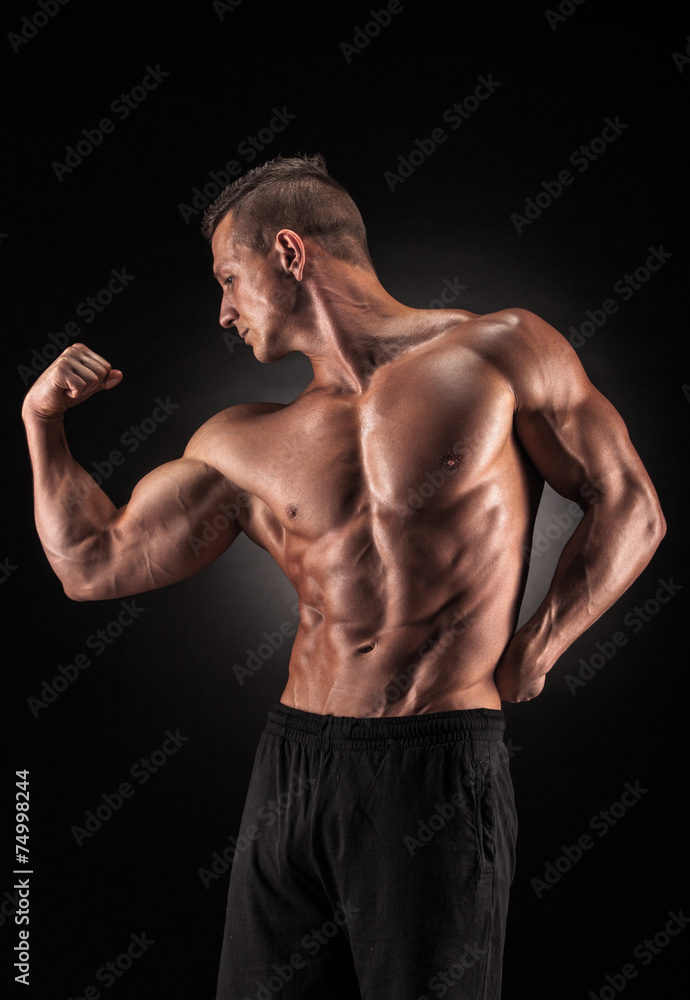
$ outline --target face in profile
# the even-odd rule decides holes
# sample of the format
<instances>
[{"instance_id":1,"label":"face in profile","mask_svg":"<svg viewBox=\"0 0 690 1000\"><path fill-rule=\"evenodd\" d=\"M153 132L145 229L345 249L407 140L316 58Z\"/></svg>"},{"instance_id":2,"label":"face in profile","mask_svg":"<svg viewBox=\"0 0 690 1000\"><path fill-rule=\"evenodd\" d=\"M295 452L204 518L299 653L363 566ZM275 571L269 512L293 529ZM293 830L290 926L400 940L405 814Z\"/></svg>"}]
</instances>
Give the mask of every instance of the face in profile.
<instances>
[{"instance_id":1,"label":"face in profile","mask_svg":"<svg viewBox=\"0 0 690 1000\"><path fill-rule=\"evenodd\" d=\"M214 273L222 289L222 300L219 321L224 328L236 327L239 335L253 350L257 360L265 363L278 360L295 349L287 344L290 322L294 314L297 284L285 263L284 255L276 246L264 257L234 239L232 218L230 212L219 224L214 233L212 243L214 262Z\"/></svg>"}]
</instances>

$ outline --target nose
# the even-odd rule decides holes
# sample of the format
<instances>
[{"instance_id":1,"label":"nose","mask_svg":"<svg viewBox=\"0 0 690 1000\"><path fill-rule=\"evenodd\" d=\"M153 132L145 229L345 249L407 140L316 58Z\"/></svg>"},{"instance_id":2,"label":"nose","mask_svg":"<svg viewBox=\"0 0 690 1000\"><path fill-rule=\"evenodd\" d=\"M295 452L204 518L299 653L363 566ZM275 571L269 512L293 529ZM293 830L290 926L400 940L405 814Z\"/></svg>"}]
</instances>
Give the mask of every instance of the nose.
<instances>
[{"instance_id":1,"label":"nose","mask_svg":"<svg viewBox=\"0 0 690 1000\"><path fill-rule=\"evenodd\" d=\"M235 307L229 302L227 296L224 296L221 305L219 320L221 326L227 329L236 326L239 317L239 313Z\"/></svg>"}]
</instances>

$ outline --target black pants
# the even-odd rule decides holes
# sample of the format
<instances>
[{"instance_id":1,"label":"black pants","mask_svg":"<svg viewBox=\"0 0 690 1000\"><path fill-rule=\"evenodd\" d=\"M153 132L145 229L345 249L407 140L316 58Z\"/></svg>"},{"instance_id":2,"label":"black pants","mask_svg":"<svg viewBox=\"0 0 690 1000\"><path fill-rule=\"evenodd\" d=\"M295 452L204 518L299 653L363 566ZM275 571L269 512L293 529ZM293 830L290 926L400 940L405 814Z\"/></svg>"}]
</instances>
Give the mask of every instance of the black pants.
<instances>
[{"instance_id":1,"label":"black pants","mask_svg":"<svg viewBox=\"0 0 690 1000\"><path fill-rule=\"evenodd\" d=\"M508 894L514 871L516 821L502 711L478 709L389 718L363 719L315 715L277 704L259 743L233 862L217 1000L430 1000L499 1000Z\"/></svg>"}]
</instances>

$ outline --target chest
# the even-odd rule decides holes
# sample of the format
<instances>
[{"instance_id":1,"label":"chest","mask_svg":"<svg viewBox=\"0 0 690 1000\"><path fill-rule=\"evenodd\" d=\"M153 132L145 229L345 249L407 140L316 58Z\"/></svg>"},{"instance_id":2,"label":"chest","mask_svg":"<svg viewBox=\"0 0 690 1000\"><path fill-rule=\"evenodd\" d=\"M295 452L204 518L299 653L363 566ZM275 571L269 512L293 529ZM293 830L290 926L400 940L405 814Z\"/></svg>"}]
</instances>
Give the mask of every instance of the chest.
<instances>
[{"instance_id":1,"label":"chest","mask_svg":"<svg viewBox=\"0 0 690 1000\"><path fill-rule=\"evenodd\" d=\"M513 394L491 368L470 355L461 366L433 357L411 365L391 365L377 373L366 393L356 394L308 393L286 408L260 416L250 422L233 446L232 467L226 473L266 507L278 523L316 538L352 518L372 510L397 512L434 505L449 505L488 475L512 434Z\"/></svg>"}]
</instances>

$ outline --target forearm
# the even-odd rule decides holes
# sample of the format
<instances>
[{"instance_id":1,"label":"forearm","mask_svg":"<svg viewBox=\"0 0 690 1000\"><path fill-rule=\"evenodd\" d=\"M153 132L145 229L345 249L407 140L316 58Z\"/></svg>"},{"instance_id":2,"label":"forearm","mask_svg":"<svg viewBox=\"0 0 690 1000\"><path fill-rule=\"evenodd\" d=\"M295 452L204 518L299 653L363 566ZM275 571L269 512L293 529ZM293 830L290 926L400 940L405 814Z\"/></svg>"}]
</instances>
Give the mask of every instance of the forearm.
<instances>
[{"instance_id":1,"label":"forearm","mask_svg":"<svg viewBox=\"0 0 690 1000\"><path fill-rule=\"evenodd\" d=\"M65 434L62 416L44 418L26 411L23 415L34 477L34 509L36 526L40 540L50 564L62 583L68 596L76 596L93 573L105 523L117 512L114 506L88 473L78 464L70 453Z\"/></svg>"},{"instance_id":2,"label":"forearm","mask_svg":"<svg viewBox=\"0 0 690 1000\"><path fill-rule=\"evenodd\" d=\"M234 485L201 457L186 456L151 471L134 487L129 502L117 510L90 475L72 457L65 437L63 421L65 410L90 398L95 393L118 385L123 374L81 343L68 347L36 381L27 394L22 409L34 474L35 520L42 546L68 597L78 601L109 599L140 593L174 583L199 571L226 549L240 531L234 520L199 551L192 544L205 529L206 519L218 516L218 506L232 503Z\"/></svg>"},{"instance_id":3,"label":"forearm","mask_svg":"<svg viewBox=\"0 0 690 1000\"><path fill-rule=\"evenodd\" d=\"M521 655L542 673L546 673L573 642L618 600L648 564L665 532L665 522L654 491L648 484L629 481L610 495L604 492L587 509L583 518L562 551L550 588L538 609L513 638L510 645L520 646Z\"/></svg>"}]
</instances>

